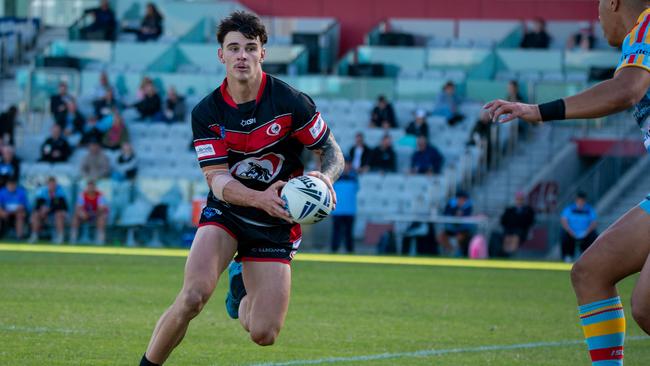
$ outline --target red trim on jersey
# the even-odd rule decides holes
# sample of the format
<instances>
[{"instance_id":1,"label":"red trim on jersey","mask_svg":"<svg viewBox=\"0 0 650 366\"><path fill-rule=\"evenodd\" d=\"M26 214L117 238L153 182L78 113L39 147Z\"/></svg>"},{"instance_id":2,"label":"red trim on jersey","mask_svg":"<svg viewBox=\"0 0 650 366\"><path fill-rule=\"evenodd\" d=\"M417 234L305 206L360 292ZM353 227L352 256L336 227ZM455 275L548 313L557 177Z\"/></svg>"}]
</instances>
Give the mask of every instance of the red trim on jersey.
<instances>
[{"instance_id":1,"label":"red trim on jersey","mask_svg":"<svg viewBox=\"0 0 650 366\"><path fill-rule=\"evenodd\" d=\"M214 139L212 140L204 140L194 141L194 146L196 150L200 149L200 146L204 146L208 145L212 147L214 154L199 156L197 150L197 157L199 161L210 159L219 158L223 158L227 157L227 148L226 144L224 140L218 139Z\"/></svg>"},{"instance_id":2,"label":"red trim on jersey","mask_svg":"<svg viewBox=\"0 0 650 366\"><path fill-rule=\"evenodd\" d=\"M279 258L267 258L247 257L241 257L240 260L242 262L246 261L257 262L277 262L285 264L290 265L290 260Z\"/></svg>"},{"instance_id":3,"label":"red trim on jersey","mask_svg":"<svg viewBox=\"0 0 650 366\"><path fill-rule=\"evenodd\" d=\"M230 149L245 153L258 151L267 147L270 145L275 143L285 137L292 127L292 119L291 115L285 115L276 118L253 130L247 133L228 130L226 134L226 143ZM271 127L276 123L280 125L280 129L277 134L269 131Z\"/></svg>"},{"instance_id":4,"label":"red trim on jersey","mask_svg":"<svg viewBox=\"0 0 650 366\"><path fill-rule=\"evenodd\" d=\"M296 224L292 226L291 231L290 229L289 241L293 243L302 238L302 233L300 224Z\"/></svg>"},{"instance_id":5,"label":"red trim on jersey","mask_svg":"<svg viewBox=\"0 0 650 366\"><path fill-rule=\"evenodd\" d=\"M644 37L646 32L646 30L650 21L650 17L646 17L646 18L643 22L637 33L637 36L636 43L641 43L644 41Z\"/></svg>"},{"instance_id":6,"label":"red trim on jersey","mask_svg":"<svg viewBox=\"0 0 650 366\"><path fill-rule=\"evenodd\" d=\"M226 77L220 87L220 91L225 102L232 107L237 109L238 108L237 104L229 93L227 89L227 77ZM256 98L256 103L259 103L263 94L264 89L267 81L267 77L266 73L262 72L262 76L260 86L257 93Z\"/></svg>"},{"instance_id":7,"label":"red trim on jersey","mask_svg":"<svg viewBox=\"0 0 650 366\"><path fill-rule=\"evenodd\" d=\"M205 222L199 224L198 227L210 226L214 226L218 227L222 229L234 239L237 240L237 238L234 233L225 226L222 224L214 222Z\"/></svg>"},{"instance_id":8,"label":"red trim on jersey","mask_svg":"<svg viewBox=\"0 0 650 366\"><path fill-rule=\"evenodd\" d=\"M618 360L624 358L624 346L616 346L618 347L613 347L591 350L589 351L592 361L593 362L609 360Z\"/></svg>"},{"instance_id":9,"label":"red trim on jersey","mask_svg":"<svg viewBox=\"0 0 650 366\"><path fill-rule=\"evenodd\" d=\"M328 129L327 125L318 111L314 116L311 121L301 128L294 132L294 136L304 145L308 146L312 145L316 143L321 139ZM317 134L318 135L314 136L311 130L322 122L323 126L318 126Z\"/></svg>"}]
</instances>

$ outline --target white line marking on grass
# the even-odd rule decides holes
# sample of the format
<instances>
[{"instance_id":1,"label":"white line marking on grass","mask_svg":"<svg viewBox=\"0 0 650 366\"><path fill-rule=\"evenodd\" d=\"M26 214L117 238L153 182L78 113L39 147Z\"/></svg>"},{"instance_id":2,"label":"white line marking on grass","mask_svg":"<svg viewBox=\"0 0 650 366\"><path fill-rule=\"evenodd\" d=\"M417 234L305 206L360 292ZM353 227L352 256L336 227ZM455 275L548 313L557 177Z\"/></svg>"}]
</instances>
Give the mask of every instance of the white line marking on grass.
<instances>
[{"instance_id":1,"label":"white line marking on grass","mask_svg":"<svg viewBox=\"0 0 650 366\"><path fill-rule=\"evenodd\" d=\"M53 333L76 334L87 334L88 331L80 329L61 328L39 327L33 327L10 325L0 325L0 332L12 332L35 333Z\"/></svg>"},{"instance_id":2,"label":"white line marking on grass","mask_svg":"<svg viewBox=\"0 0 650 366\"><path fill-rule=\"evenodd\" d=\"M585 340L564 340L566 341L526 343L521 344L483 346L462 348L422 350L411 352L385 353L380 354L345 357L335 357L307 360L298 360L282 362L273 362L252 364L249 366L279 366L310 365L345 362L359 362L389 359L412 358L436 356L461 353L472 353L492 351L503 351L524 349L563 347L575 345L584 344ZM626 338L626 341L650 340L649 336L634 336Z\"/></svg>"}]
</instances>

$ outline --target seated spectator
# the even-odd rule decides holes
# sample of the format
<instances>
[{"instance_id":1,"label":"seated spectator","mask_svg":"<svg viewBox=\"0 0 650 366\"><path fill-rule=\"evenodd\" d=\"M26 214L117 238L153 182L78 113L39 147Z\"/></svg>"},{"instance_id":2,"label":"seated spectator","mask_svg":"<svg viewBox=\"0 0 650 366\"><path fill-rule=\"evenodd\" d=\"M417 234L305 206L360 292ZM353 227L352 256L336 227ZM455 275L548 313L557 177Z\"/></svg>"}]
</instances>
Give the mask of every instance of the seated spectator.
<instances>
[{"instance_id":1,"label":"seated spectator","mask_svg":"<svg viewBox=\"0 0 650 366\"><path fill-rule=\"evenodd\" d=\"M566 49L570 50L574 50L574 49L587 51L593 49L595 45L595 37L592 24L589 22L581 22L580 29L577 33L572 35L567 41Z\"/></svg>"},{"instance_id":2,"label":"seated spectator","mask_svg":"<svg viewBox=\"0 0 650 366\"><path fill-rule=\"evenodd\" d=\"M515 80L511 80L508 84L507 90L507 94L505 99L510 102L523 102L524 100L520 92L519 83Z\"/></svg>"},{"instance_id":3,"label":"seated spectator","mask_svg":"<svg viewBox=\"0 0 650 366\"><path fill-rule=\"evenodd\" d=\"M421 136L428 138L429 134L428 125L426 121L426 112L422 109L418 109L415 114L415 120L408 125L406 129L406 134L411 135L416 137Z\"/></svg>"},{"instance_id":4,"label":"seated spectator","mask_svg":"<svg viewBox=\"0 0 650 366\"><path fill-rule=\"evenodd\" d=\"M333 222L333 228L331 250L334 253L338 251L342 238L344 243L347 253L354 253L354 240L353 235L354 221L356 214L356 198L359 186L356 174L353 169L350 161L346 161L344 171L338 180L334 183L334 187L337 197L337 208L332 212Z\"/></svg>"},{"instance_id":5,"label":"seated spectator","mask_svg":"<svg viewBox=\"0 0 650 366\"><path fill-rule=\"evenodd\" d=\"M64 190L58 185L54 177L50 177L47 182L47 187L42 187L37 191L34 209L30 217L31 227L31 234L29 240L30 244L39 240L39 235L42 228L43 224L48 222L48 220L54 220L56 232L53 242L60 245L63 241L64 235L64 228L68 207Z\"/></svg>"},{"instance_id":6,"label":"seated spectator","mask_svg":"<svg viewBox=\"0 0 650 366\"><path fill-rule=\"evenodd\" d=\"M137 173L137 159L135 155L131 144L127 142L124 142L121 147L120 155L118 156L113 174L113 179L118 181L122 181L127 180L131 181L135 180Z\"/></svg>"},{"instance_id":7,"label":"seated spectator","mask_svg":"<svg viewBox=\"0 0 650 366\"><path fill-rule=\"evenodd\" d=\"M502 250L506 256L510 256L518 250L520 245L528 239L529 232L535 220L535 213L532 207L525 203L525 194L522 192L518 192L515 197L515 205L506 208L500 219L504 235L504 240Z\"/></svg>"},{"instance_id":8,"label":"seated spectator","mask_svg":"<svg viewBox=\"0 0 650 366\"><path fill-rule=\"evenodd\" d=\"M417 145L416 150L412 156L411 163L411 174L427 174L429 175L434 174L441 174L444 161L444 157L437 148L429 144L427 139L424 135L417 138Z\"/></svg>"},{"instance_id":9,"label":"seated spectator","mask_svg":"<svg viewBox=\"0 0 650 366\"><path fill-rule=\"evenodd\" d=\"M121 103L115 99L114 91L112 89L108 89L105 93L103 97L94 101L93 104L95 115L98 119L101 119L111 115L113 111L122 107Z\"/></svg>"},{"instance_id":10,"label":"seated spectator","mask_svg":"<svg viewBox=\"0 0 650 366\"><path fill-rule=\"evenodd\" d=\"M92 140L88 145L88 153L83 159L81 165L81 174L84 179L91 180L97 180L110 177L110 163L109 159L98 142Z\"/></svg>"},{"instance_id":11,"label":"seated spectator","mask_svg":"<svg viewBox=\"0 0 650 366\"><path fill-rule=\"evenodd\" d=\"M551 38L545 29L546 25L545 20L541 18L537 18L533 20L533 25L532 30L528 31L526 21L523 25L524 31L524 35L520 45L521 48L546 49L550 47Z\"/></svg>"},{"instance_id":12,"label":"seated spectator","mask_svg":"<svg viewBox=\"0 0 650 366\"><path fill-rule=\"evenodd\" d=\"M62 135L61 127L55 123L51 128L51 136L47 138L41 147L41 156L40 161L52 163L66 162L72 153L72 150L67 140Z\"/></svg>"},{"instance_id":13,"label":"seated spectator","mask_svg":"<svg viewBox=\"0 0 650 366\"><path fill-rule=\"evenodd\" d=\"M2 147L2 157L0 161L0 187L4 187L7 182L12 179L17 182L20 176L20 160L15 156L14 149L11 145L6 145Z\"/></svg>"},{"instance_id":14,"label":"seated spectator","mask_svg":"<svg viewBox=\"0 0 650 366\"><path fill-rule=\"evenodd\" d=\"M167 92L164 109L164 114L166 121L170 122L179 121L184 121L186 113L186 107L185 98L177 94L175 87L170 87Z\"/></svg>"},{"instance_id":15,"label":"seated spectator","mask_svg":"<svg viewBox=\"0 0 650 366\"><path fill-rule=\"evenodd\" d=\"M373 150L370 158L369 165L370 171L375 172L388 173L392 172L396 172L396 154L392 146L392 140L390 135L386 134L383 138L380 145Z\"/></svg>"},{"instance_id":16,"label":"seated spectator","mask_svg":"<svg viewBox=\"0 0 650 366\"><path fill-rule=\"evenodd\" d=\"M9 227L14 226L17 240L24 238L26 217L28 208L27 192L23 187L19 186L16 179L12 178L7 181L6 186L0 190L0 222L2 234L2 237L4 237Z\"/></svg>"},{"instance_id":17,"label":"seated spectator","mask_svg":"<svg viewBox=\"0 0 650 366\"><path fill-rule=\"evenodd\" d=\"M67 125L68 107L70 102L74 101L74 97L71 96L68 92L68 87L66 82L60 81L58 88L58 93L50 97L50 111L52 115L54 120L59 126L63 126Z\"/></svg>"},{"instance_id":18,"label":"seated spectator","mask_svg":"<svg viewBox=\"0 0 650 366\"><path fill-rule=\"evenodd\" d=\"M446 224L438 239L441 246L449 255L455 253L465 257L468 257L469 242L471 238L471 234L473 229L473 225L467 224ZM458 191L455 197L449 200L444 209L443 216L451 216L460 218L471 216L473 211L473 205L467 193L462 191ZM457 243L456 250L452 244L449 238L455 238Z\"/></svg>"},{"instance_id":19,"label":"seated spectator","mask_svg":"<svg viewBox=\"0 0 650 366\"><path fill-rule=\"evenodd\" d=\"M129 33L136 33L138 42L145 42L151 40L155 41L163 34L163 17L162 15L154 4L150 2L146 6L146 13L141 22L138 28L125 27L122 31Z\"/></svg>"},{"instance_id":20,"label":"seated spectator","mask_svg":"<svg viewBox=\"0 0 650 366\"><path fill-rule=\"evenodd\" d=\"M155 119L160 117L161 109L161 99L155 87L152 82L144 83L143 89L144 97L132 106L136 108L140 115L140 119Z\"/></svg>"},{"instance_id":21,"label":"seated spectator","mask_svg":"<svg viewBox=\"0 0 650 366\"><path fill-rule=\"evenodd\" d=\"M105 243L105 228L108 215L108 207L105 199L101 192L97 190L95 182L89 179L85 190L78 196L74 214L71 225L70 238L70 243L75 244L78 240L78 232L81 224L89 222L94 222L96 226L95 244L102 245Z\"/></svg>"},{"instance_id":22,"label":"seated spectator","mask_svg":"<svg viewBox=\"0 0 650 366\"><path fill-rule=\"evenodd\" d=\"M438 99L434 108L433 114L446 118L449 126L453 126L462 121L465 117L459 112L459 108L462 102L461 98L456 93L456 87L454 83L449 80L443 87L442 93L439 94Z\"/></svg>"},{"instance_id":23,"label":"seated spectator","mask_svg":"<svg viewBox=\"0 0 650 366\"><path fill-rule=\"evenodd\" d=\"M358 173L366 172L369 168L369 163L371 158L372 152L370 148L365 144L363 134L359 131L355 136L355 145L351 147L347 158L351 161L352 169Z\"/></svg>"},{"instance_id":24,"label":"seated spectator","mask_svg":"<svg viewBox=\"0 0 650 366\"><path fill-rule=\"evenodd\" d=\"M86 121L85 117L78 111L77 104L74 100L71 100L66 103L67 104L65 117L61 120L54 121L60 126L62 131L65 136L69 136L74 133L82 133L85 125Z\"/></svg>"},{"instance_id":25,"label":"seated spectator","mask_svg":"<svg viewBox=\"0 0 650 366\"><path fill-rule=\"evenodd\" d=\"M89 40L100 40L111 41L115 40L116 30L116 23L117 25L115 14L111 8L108 0L101 0L99 7L85 10L85 14L92 14L93 18L93 22L89 26L83 27L80 31L82 39Z\"/></svg>"},{"instance_id":26,"label":"seated spectator","mask_svg":"<svg viewBox=\"0 0 650 366\"><path fill-rule=\"evenodd\" d=\"M479 115L479 118L476 122L470 134L470 139L467 143L468 146L477 145L485 149L485 157L488 168L491 166L492 158L492 143L491 132L494 125L490 119L489 114L486 110L482 110ZM498 129L495 130L498 134Z\"/></svg>"},{"instance_id":27,"label":"seated spectator","mask_svg":"<svg viewBox=\"0 0 650 366\"><path fill-rule=\"evenodd\" d=\"M106 94L109 90L112 91L114 96L116 96L116 90L111 84L107 73L104 71L100 73L99 80L99 84L95 88L93 94L93 100L96 101L104 98Z\"/></svg>"},{"instance_id":28,"label":"seated spectator","mask_svg":"<svg viewBox=\"0 0 650 366\"><path fill-rule=\"evenodd\" d=\"M0 143L14 145L14 133L17 123L18 109L16 105L11 105L6 111L0 114Z\"/></svg>"},{"instance_id":29,"label":"seated spectator","mask_svg":"<svg viewBox=\"0 0 650 366\"><path fill-rule=\"evenodd\" d=\"M584 252L594 242L598 235L596 231L597 224L596 220L597 216L595 210L587 202L587 198L586 194L582 192L578 192L574 203L568 206L563 210L561 215L562 237L561 241L562 251L562 257L566 263L573 262L575 254L576 244L579 244L580 253Z\"/></svg>"},{"instance_id":30,"label":"seated spectator","mask_svg":"<svg viewBox=\"0 0 650 366\"><path fill-rule=\"evenodd\" d=\"M129 135L127 127L122 117L116 110L113 114L113 119L112 124L109 130L103 135L102 145L106 148L113 150L120 149L121 145L125 142L129 141Z\"/></svg>"},{"instance_id":31,"label":"seated spectator","mask_svg":"<svg viewBox=\"0 0 650 366\"><path fill-rule=\"evenodd\" d=\"M377 104L373 109L371 115L370 127L392 128L396 128L397 124L393 107L392 106L383 95L378 97Z\"/></svg>"},{"instance_id":32,"label":"seated spectator","mask_svg":"<svg viewBox=\"0 0 650 366\"><path fill-rule=\"evenodd\" d=\"M80 142L80 146L84 146L88 145L92 141L97 142L102 141L104 133L99 129L98 125L98 121L96 117L91 116L88 120L83 132L82 131L82 136Z\"/></svg>"}]
</instances>

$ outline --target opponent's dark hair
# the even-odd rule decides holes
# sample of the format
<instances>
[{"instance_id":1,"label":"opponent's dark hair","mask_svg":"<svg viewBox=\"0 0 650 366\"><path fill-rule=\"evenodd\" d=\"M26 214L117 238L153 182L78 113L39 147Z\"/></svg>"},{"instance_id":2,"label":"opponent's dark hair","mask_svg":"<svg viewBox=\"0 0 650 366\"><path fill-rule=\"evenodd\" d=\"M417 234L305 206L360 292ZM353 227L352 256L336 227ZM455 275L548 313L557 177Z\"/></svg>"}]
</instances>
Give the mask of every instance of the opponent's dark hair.
<instances>
[{"instance_id":1,"label":"opponent's dark hair","mask_svg":"<svg viewBox=\"0 0 650 366\"><path fill-rule=\"evenodd\" d=\"M241 32L246 38L254 40L259 37L259 39L262 45L266 44L268 37L266 29L260 18L256 15L245 11L235 11L221 21L218 27L217 34L217 39L219 43L223 45L225 37L229 32Z\"/></svg>"}]
</instances>

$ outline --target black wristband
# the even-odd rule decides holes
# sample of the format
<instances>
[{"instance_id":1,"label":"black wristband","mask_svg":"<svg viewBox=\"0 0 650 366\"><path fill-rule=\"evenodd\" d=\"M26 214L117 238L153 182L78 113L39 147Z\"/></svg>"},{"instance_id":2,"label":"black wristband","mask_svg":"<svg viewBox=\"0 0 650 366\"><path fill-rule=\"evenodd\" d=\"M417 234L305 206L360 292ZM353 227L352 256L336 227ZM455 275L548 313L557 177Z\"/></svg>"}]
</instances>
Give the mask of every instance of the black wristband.
<instances>
[{"instance_id":1,"label":"black wristband","mask_svg":"<svg viewBox=\"0 0 650 366\"><path fill-rule=\"evenodd\" d=\"M558 99L551 102L540 104L538 105L542 121L563 120L566 118L566 108L565 103L563 99Z\"/></svg>"}]
</instances>

